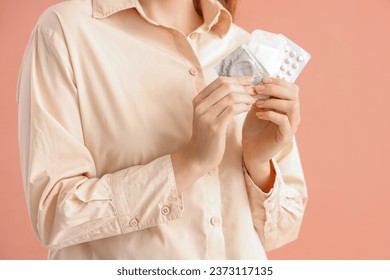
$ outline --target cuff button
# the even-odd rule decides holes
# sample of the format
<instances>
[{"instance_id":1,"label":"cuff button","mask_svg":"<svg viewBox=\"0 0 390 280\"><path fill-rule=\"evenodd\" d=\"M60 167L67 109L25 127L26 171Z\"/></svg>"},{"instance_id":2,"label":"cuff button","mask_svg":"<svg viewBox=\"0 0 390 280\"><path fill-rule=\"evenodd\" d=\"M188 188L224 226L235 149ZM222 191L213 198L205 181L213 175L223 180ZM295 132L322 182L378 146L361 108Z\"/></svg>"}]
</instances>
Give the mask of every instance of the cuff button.
<instances>
[{"instance_id":1,"label":"cuff button","mask_svg":"<svg viewBox=\"0 0 390 280\"><path fill-rule=\"evenodd\" d=\"M132 227L136 227L138 224L138 220L134 218L135 219L131 219L129 223L130 226Z\"/></svg>"},{"instance_id":2,"label":"cuff button","mask_svg":"<svg viewBox=\"0 0 390 280\"><path fill-rule=\"evenodd\" d=\"M170 208L167 206L163 206L161 209L161 213L165 216L167 216L170 212Z\"/></svg>"}]
</instances>

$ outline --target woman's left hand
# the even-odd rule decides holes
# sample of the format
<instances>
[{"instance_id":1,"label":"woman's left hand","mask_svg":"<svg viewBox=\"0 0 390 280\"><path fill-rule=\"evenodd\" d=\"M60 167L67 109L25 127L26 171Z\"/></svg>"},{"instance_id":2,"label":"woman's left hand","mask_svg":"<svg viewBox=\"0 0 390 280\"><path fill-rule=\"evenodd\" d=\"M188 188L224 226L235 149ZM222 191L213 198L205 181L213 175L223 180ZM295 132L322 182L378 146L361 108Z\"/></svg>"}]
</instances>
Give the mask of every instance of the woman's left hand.
<instances>
[{"instance_id":1,"label":"woman's left hand","mask_svg":"<svg viewBox=\"0 0 390 280\"><path fill-rule=\"evenodd\" d=\"M271 77L263 79L263 85L255 86L255 91L259 94L268 96L271 98L257 101L248 113L243 128L243 137L242 141L243 151L243 156L246 167L250 174L258 173L264 170L265 165L269 167L271 158L281 151L285 145L291 141L297 130L300 120L299 90L298 86L281 79Z\"/></svg>"}]
</instances>

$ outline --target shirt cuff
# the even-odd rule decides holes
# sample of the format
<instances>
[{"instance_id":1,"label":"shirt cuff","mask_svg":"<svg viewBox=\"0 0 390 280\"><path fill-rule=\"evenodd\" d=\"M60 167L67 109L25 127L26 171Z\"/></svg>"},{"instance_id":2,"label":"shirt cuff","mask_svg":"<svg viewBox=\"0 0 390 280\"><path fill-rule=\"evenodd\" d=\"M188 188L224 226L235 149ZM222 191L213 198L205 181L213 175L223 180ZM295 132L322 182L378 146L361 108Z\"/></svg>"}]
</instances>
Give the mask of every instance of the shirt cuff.
<instances>
[{"instance_id":1,"label":"shirt cuff","mask_svg":"<svg viewBox=\"0 0 390 280\"><path fill-rule=\"evenodd\" d=\"M154 226L181 218L183 209L183 203L182 194L177 192L175 177L170 154L155 160L148 164L141 167L136 171L129 172L127 169L121 171L112 177L111 187L113 194L117 217L123 233L126 233Z\"/></svg>"}]
</instances>

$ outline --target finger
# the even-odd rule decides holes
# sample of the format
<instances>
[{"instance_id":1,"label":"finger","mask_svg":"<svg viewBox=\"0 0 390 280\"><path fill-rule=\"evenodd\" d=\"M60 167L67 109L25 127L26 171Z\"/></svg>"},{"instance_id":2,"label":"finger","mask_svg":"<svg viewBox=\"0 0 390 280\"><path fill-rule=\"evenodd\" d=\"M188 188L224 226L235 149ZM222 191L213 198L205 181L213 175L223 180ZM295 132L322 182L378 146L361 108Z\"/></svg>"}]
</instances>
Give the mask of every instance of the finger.
<instances>
[{"instance_id":1,"label":"finger","mask_svg":"<svg viewBox=\"0 0 390 280\"><path fill-rule=\"evenodd\" d=\"M283 87L289 88L297 92L299 92L299 88L298 85L294 84L282 79L273 77L267 77L263 78L263 84L272 84L277 85Z\"/></svg>"},{"instance_id":2,"label":"finger","mask_svg":"<svg viewBox=\"0 0 390 280\"><path fill-rule=\"evenodd\" d=\"M254 98L249 95L255 95L254 91L252 86L243 86L239 84L235 83L225 83L218 88L212 93L197 105L196 109L195 109L198 115L201 115L208 111L210 108L226 97L228 97L228 100L238 98L241 94L245 96L243 102L254 104ZM230 100L236 102L242 102L238 100ZM225 106L229 105L226 102ZM237 93L239 96L236 96Z\"/></svg>"},{"instance_id":3,"label":"finger","mask_svg":"<svg viewBox=\"0 0 390 280\"><path fill-rule=\"evenodd\" d=\"M218 88L224 84L229 83L237 83L243 86L249 86L251 85L253 81L253 77L249 77L243 76L241 77L219 77L216 79L202 90L194 99L194 104L198 104Z\"/></svg>"},{"instance_id":4,"label":"finger","mask_svg":"<svg viewBox=\"0 0 390 280\"><path fill-rule=\"evenodd\" d=\"M299 112L299 102L290 100L280 99L270 98L272 99L261 100L257 100L256 103L256 107L262 109L266 109L275 111L281 113L286 114L289 116L293 115L294 113Z\"/></svg>"},{"instance_id":5,"label":"finger","mask_svg":"<svg viewBox=\"0 0 390 280\"><path fill-rule=\"evenodd\" d=\"M251 105L243 104L232 104L224 109L221 113L217 118L215 123L217 127L217 129L226 129L227 126L234 116L243 113L250 111L252 106Z\"/></svg>"},{"instance_id":6,"label":"finger","mask_svg":"<svg viewBox=\"0 0 390 280\"><path fill-rule=\"evenodd\" d=\"M297 100L298 98L298 93L291 89L292 88L283 87L278 85L272 84L263 84L265 85L261 85L255 86L255 91L259 94L264 95L275 98L289 100Z\"/></svg>"},{"instance_id":7,"label":"finger","mask_svg":"<svg viewBox=\"0 0 390 280\"><path fill-rule=\"evenodd\" d=\"M295 107L294 102L295 101L289 101L277 99L273 99L271 100L275 100L276 103L271 105L259 104L256 103L256 107L263 111L266 111L271 110L278 113L287 115L291 127L294 134L297 130L301 119L299 109L293 108ZM289 104L281 104L283 103L291 103Z\"/></svg>"},{"instance_id":8,"label":"finger","mask_svg":"<svg viewBox=\"0 0 390 280\"><path fill-rule=\"evenodd\" d=\"M228 95L234 93L244 94L249 96L250 95L254 96L255 94L253 86L244 86L240 84L236 83L225 83L204 99L201 103L205 103L205 107L210 107L214 105L222 99L226 97Z\"/></svg>"},{"instance_id":9,"label":"finger","mask_svg":"<svg viewBox=\"0 0 390 280\"><path fill-rule=\"evenodd\" d=\"M211 94L206 98L202 101L210 106L211 106L215 104L225 97L230 94L241 94L245 95L249 97L255 95L254 89L253 86L243 86L239 84L233 83L226 83L220 87ZM250 99L254 99L253 97Z\"/></svg>"},{"instance_id":10,"label":"finger","mask_svg":"<svg viewBox=\"0 0 390 280\"><path fill-rule=\"evenodd\" d=\"M272 122L278 125L280 132L282 137L288 137L288 135L290 135L292 130L290 124L288 117L285 115L277 112L271 111L263 111L259 112L256 112L256 116L260 119L267 120Z\"/></svg>"},{"instance_id":11,"label":"finger","mask_svg":"<svg viewBox=\"0 0 390 280\"><path fill-rule=\"evenodd\" d=\"M251 107L255 102L255 98L246 94L234 93L230 93L209 108L207 113L213 118L217 118L224 110L230 106L235 105L240 105L240 104ZM200 106L203 104L199 105Z\"/></svg>"}]
</instances>

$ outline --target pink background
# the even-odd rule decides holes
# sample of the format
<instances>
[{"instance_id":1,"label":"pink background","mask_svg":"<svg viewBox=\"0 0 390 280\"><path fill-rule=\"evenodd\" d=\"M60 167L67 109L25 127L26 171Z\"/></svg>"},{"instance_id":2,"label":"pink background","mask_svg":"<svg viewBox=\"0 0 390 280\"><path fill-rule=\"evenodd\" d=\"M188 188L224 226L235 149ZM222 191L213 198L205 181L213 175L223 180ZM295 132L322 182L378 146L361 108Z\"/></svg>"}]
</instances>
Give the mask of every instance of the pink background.
<instances>
[{"instance_id":1,"label":"pink background","mask_svg":"<svg viewBox=\"0 0 390 280\"><path fill-rule=\"evenodd\" d=\"M282 1L240 0L236 22L249 31L258 28L286 35L312 53L312 60L297 81L301 88L302 122L297 137L309 190L309 201L299 240L269 254L270 259L390 259L390 108L390 0L337 0L315 1L310 0ZM45 259L47 252L37 241L33 235L28 217L20 173L17 137L16 85L19 68L28 38L37 18L45 8L59 1L51 0L0 0L0 83L2 90L0 108L0 259Z\"/></svg>"}]
</instances>

